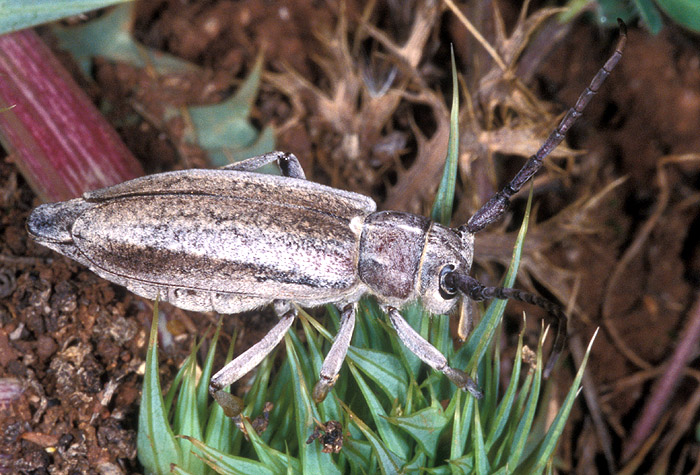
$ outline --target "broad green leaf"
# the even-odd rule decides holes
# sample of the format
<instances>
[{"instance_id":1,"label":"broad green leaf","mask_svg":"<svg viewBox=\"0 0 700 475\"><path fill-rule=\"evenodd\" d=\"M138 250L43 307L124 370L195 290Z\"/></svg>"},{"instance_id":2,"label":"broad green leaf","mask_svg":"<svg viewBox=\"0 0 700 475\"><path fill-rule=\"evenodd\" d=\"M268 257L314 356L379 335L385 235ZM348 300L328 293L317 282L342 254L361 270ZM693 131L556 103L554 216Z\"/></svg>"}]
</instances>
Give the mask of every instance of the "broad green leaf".
<instances>
[{"instance_id":1,"label":"broad green leaf","mask_svg":"<svg viewBox=\"0 0 700 475\"><path fill-rule=\"evenodd\" d=\"M697 33L700 33L700 3L696 0L656 0L656 2L663 11L676 22L685 27Z\"/></svg>"},{"instance_id":2,"label":"broad green leaf","mask_svg":"<svg viewBox=\"0 0 700 475\"><path fill-rule=\"evenodd\" d=\"M249 121L250 112L258 92L262 73L263 57L259 56L250 74L232 97L218 104L203 106L193 106L188 108L191 118L196 130L196 142L207 150L213 164L217 166L224 166L230 163L271 151L274 146L274 134L272 129L266 129L261 136ZM271 165L267 165L260 170L275 173L276 169Z\"/></svg>"},{"instance_id":3,"label":"broad green leaf","mask_svg":"<svg viewBox=\"0 0 700 475\"><path fill-rule=\"evenodd\" d=\"M150 64L160 74L188 71L192 72L200 70L197 66L174 56L141 45L134 40L131 29L134 5L130 3L118 7L106 12L98 18L76 26L53 25L52 30L57 37L62 48L70 52L78 62L85 77L90 77L93 58L97 56L116 62L124 62L138 68L143 68Z\"/></svg>"},{"instance_id":4,"label":"broad green leaf","mask_svg":"<svg viewBox=\"0 0 700 475\"><path fill-rule=\"evenodd\" d=\"M663 27L663 21L652 0L633 0L642 19L648 26L652 34L656 35Z\"/></svg>"}]
</instances>

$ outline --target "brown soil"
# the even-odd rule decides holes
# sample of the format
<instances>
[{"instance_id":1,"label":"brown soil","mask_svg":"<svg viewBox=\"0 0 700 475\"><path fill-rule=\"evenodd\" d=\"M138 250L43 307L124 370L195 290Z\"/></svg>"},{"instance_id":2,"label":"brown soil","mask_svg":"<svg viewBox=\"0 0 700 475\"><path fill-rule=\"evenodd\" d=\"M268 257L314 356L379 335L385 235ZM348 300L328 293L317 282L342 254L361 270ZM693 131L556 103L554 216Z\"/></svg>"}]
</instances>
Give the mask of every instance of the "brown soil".
<instances>
[{"instance_id":1,"label":"brown soil","mask_svg":"<svg viewBox=\"0 0 700 475\"><path fill-rule=\"evenodd\" d=\"M340 69L349 64L357 71L374 50L387 51L365 35L355 44L362 2L346 1L347 33L337 29L339 14L334 2L292 1L191 2L155 0L139 2L134 35L143 43L196 63L208 72L198 80L162 81L132 67L96 60L94 84L88 86L96 102L110 101L110 119L149 172L205 165L202 152L182 145L182 124L160 121L164 105L214 102L230 92L229 77L245 78L260 50L264 51L267 74L254 113L255 123L278 125L278 149L297 153L309 179L374 196L380 207L427 213L445 152L446 97L451 97L448 46L453 41L475 114L462 114L462 186L454 223L462 223L491 192L514 174L534 142L541 142L565 108L572 104L611 52L617 35L582 20L563 28L549 24L532 37L517 71L539 100L529 100L537 113L524 110L523 95L499 95L515 90L500 78L490 87L480 79L493 68L484 53L450 12L443 12L422 45L421 61L412 68L401 64L397 82L410 83L408 98L369 107L356 97L333 94L362 83L363 78ZM670 24L656 37L632 24L623 60L567 138L569 149L536 182L537 223L529 233L520 285L571 305L570 349L575 361L597 327L602 327L589 362L587 389L597 397L580 399L559 449L563 471L594 473L625 465L622 455L663 370L682 337L700 284L700 158L689 155L700 151L700 38ZM141 375L151 311L150 304L98 278L88 270L29 241L23 228L27 214L38 203L9 159L0 164L0 377L0 405L19 383L22 392L0 414L0 473L138 472L135 439ZM663 414L640 457L642 469L686 473L700 465L694 432L698 402L697 360L676 376L677 389L665 402ZM476 243L477 276L496 284L512 247L514 226L525 200L517 199L512 220L487 231ZM172 372L206 318L166 307L174 340L164 348L166 372ZM369 22L401 44L410 34L412 8L403 19L381 4ZM575 368L572 358L552 375L562 393L573 378ZM469 12L478 28L493 39L492 11ZM516 25L518 12L506 5L503 12L509 33ZM134 103L144 119L133 125L123 118L134 115ZM523 308L512 303L508 311L515 323ZM315 90L301 84L299 76L316 85ZM261 334L251 326L247 319L251 339ZM228 331L241 320L227 318ZM487 132L506 130L501 139ZM606 189L623 176L626 181Z\"/></svg>"}]
</instances>

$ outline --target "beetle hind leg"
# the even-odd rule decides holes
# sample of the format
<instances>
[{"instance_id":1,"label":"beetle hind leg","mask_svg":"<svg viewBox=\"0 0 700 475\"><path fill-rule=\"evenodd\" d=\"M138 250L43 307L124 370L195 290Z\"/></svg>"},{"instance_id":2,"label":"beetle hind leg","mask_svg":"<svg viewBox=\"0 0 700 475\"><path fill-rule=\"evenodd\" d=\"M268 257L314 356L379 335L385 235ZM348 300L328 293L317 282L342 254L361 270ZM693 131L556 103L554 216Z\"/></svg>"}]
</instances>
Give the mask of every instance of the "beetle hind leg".
<instances>
[{"instance_id":1,"label":"beetle hind leg","mask_svg":"<svg viewBox=\"0 0 700 475\"><path fill-rule=\"evenodd\" d=\"M391 307L387 307L387 312L391 322L396 331L398 336L407 348L428 365L444 374L455 384L461 389L467 391L479 400L483 395L475 381L468 375L460 370L450 367L447 362L447 358L436 348L413 329L400 314L396 308Z\"/></svg>"},{"instance_id":2,"label":"beetle hind leg","mask_svg":"<svg viewBox=\"0 0 700 475\"><path fill-rule=\"evenodd\" d=\"M343 310L341 321L340 328L334 340L330 350L324 360L320 373L320 378L318 382L314 387L312 396L314 401L318 403L322 402L326 397L329 391L334 385L336 381L349 347L355 324L356 304L349 304Z\"/></svg>"},{"instance_id":3,"label":"beetle hind leg","mask_svg":"<svg viewBox=\"0 0 700 475\"><path fill-rule=\"evenodd\" d=\"M291 326L296 316L296 311L292 309L285 313L277 324L258 342L225 366L210 379L209 392L222 407L228 417L233 417L239 414L243 408L242 400L222 391L222 389L232 384L260 364L264 358L268 356L279 343Z\"/></svg>"},{"instance_id":4,"label":"beetle hind leg","mask_svg":"<svg viewBox=\"0 0 700 475\"><path fill-rule=\"evenodd\" d=\"M294 154L278 151L276 151L244 160L222 167L222 169L236 171L241 171L252 172L271 162L276 161L283 176L300 179L306 179L305 174L298 159Z\"/></svg>"}]
</instances>

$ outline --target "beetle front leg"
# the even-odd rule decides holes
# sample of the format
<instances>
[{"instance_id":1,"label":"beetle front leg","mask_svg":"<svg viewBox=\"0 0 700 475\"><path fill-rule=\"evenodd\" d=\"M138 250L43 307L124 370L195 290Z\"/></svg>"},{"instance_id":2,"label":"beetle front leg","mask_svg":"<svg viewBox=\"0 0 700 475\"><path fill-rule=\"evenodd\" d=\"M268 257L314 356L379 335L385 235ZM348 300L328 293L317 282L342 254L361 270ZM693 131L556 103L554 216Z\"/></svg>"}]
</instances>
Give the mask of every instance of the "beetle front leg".
<instances>
[{"instance_id":1,"label":"beetle front leg","mask_svg":"<svg viewBox=\"0 0 700 475\"><path fill-rule=\"evenodd\" d=\"M283 176L288 177L302 179L306 179L305 174L298 159L294 154L277 151L254 157L222 167L222 169L236 171L241 171L252 172L271 162L276 161Z\"/></svg>"},{"instance_id":2,"label":"beetle front leg","mask_svg":"<svg viewBox=\"0 0 700 475\"><path fill-rule=\"evenodd\" d=\"M316 403L322 402L336 382L341 368L349 347L355 324L356 304L349 304L343 310L341 321L340 328L326 357L321 368L319 381L314 387L312 395L313 399Z\"/></svg>"},{"instance_id":3,"label":"beetle front leg","mask_svg":"<svg viewBox=\"0 0 700 475\"><path fill-rule=\"evenodd\" d=\"M221 406L228 417L235 417L243 410L243 400L221 390L236 381L260 364L272 351L279 343L291 326L296 315L296 310L292 309L285 313L277 324L258 342L225 366L210 379L209 391L212 396Z\"/></svg>"},{"instance_id":4,"label":"beetle front leg","mask_svg":"<svg viewBox=\"0 0 700 475\"><path fill-rule=\"evenodd\" d=\"M387 307L387 312L391 322L396 331L399 338L407 348L428 365L444 374L455 384L461 389L469 392L478 399L482 398L483 394L479 389L475 381L468 375L460 370L450 367L447 362L447 358L436 348L413 329L405 320L395 307Z\"/></svg>"}]
</instances>

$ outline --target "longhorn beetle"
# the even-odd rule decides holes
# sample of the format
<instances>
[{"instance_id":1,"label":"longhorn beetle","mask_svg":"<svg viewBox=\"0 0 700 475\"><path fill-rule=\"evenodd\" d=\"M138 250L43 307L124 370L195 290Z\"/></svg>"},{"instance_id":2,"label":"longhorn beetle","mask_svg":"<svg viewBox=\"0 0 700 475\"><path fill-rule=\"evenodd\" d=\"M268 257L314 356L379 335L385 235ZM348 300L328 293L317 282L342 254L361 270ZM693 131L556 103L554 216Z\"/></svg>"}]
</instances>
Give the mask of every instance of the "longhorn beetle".
<instances>
[{"instance_id":1,"label":"longhorn beetle","mask_svg":"<svg viewBox=\"0 0 700 475\"><path fill-rule=\"evenodd\" d=\"M545 157L558 145L621 58L626 39L626 27L621 20L617 48L537 152L529 158L517 175L461 226L451 229L414 214L394 211L376 211L376 204L371 198L307 181L296 156L276 151L215 170L185 170L152 175L84 194L82 198L38 206L28 218L27 231L36 241L83 264L101 276L149 299L159 298L187 310L238 313L273 303L280 320L266 336L215 374L210 383L210 393L234 415L242 409L221 390L252 370L271 352L291 326L297 313L292 303L308 308L334 302L342 311L341 326L324 361L312 397L320 403L335 383L353 335L357 301L367 293L375 295L401 340L420 359L478 398L482 396L475 382L465 373L449 366L445 357L408 325L397 309L419 299L432 314L449 313L460 299L515 299L545 308L556 327L556 337L545 374L549 372L563 348L567 319L559 306L539 296L513 289L484 286L468 274L472 264L475 233L502 217L512 197L539 170ZM258 168L276 160L283 176L255 173Z\"/></svg>"}]
</instances>

